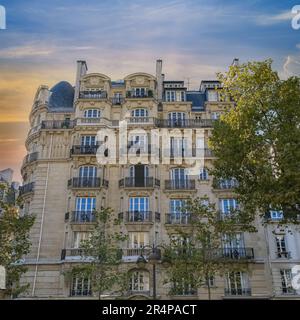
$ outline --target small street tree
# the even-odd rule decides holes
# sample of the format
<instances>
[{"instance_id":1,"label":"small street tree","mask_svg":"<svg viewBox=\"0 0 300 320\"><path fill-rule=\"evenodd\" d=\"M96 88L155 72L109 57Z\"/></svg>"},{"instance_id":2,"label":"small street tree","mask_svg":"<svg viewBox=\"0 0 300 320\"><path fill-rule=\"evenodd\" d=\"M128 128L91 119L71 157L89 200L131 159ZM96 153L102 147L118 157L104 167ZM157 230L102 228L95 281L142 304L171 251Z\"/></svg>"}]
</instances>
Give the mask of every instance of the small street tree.
<instances>
[{"instance_id":1,"label":"small street tree","mask_svg":"<svg viewBox=\"0 0 300 320\"><path fill-rule=\"evenodd\" d=\"M195 290L201 287L207 287L209 301L211 298L211 287L210 280L218 275L223 277L230 272L247 270L248 266L248 258L252 257L253 252L248 252L243 248L225 248L226 242L224 235L228 239L237 232L244 231L253 232L255 229L250 225L240 223L240 212L237 210L231 212L229 216L225 217L217 210L213 204L210 204L206 198L198 198L194 199L189 199L182 210L190 215L190 228L177 228L178 237L167 246L164 251L164 260L168 262L169 266L167 269L168 281L174 283L170 294L176 294L176 292Z\"/></svg>"},{"instance_id":2,"label":"small street tree","mask_svg":"<svg viewBox=\"0 0 300 320\"><path fill-rule=\"evenodd\" d=\"M5 192L6 196L0 202L1 213L0 214L0 265L6 269L6 288L3 293L5 296L14 298L27 289L29 285L20 285L20 279L22 275L28 269L22 264L21 260L23 256L29 253L31 244L29 238L29 233L34 221L34 217L28 215L20 216L13 192L6 184L2 183L1 182L0 187L1 193ZM20 198L17 203L21 205L22 201Z\"/></svg>"},{"instance_id":3,"label":"small street tree","mask_svg":"<svg viewBox=\"0 0 300 320\"><path fill-rule=\"evenodd\" d=\"M222 85L221 93L223 97L231 98L233 104L224 104L225 112L215 124L209 143L216 157L212 174L219 179L229 179L234 178L239 182L235 189L243 208L243 216L253 221L258 213L262 216L270 210L283 211L282 224L289 222L299 223L300 205L299 206L300 193L300 77L291 77L286 80L281 80L276 72L271 69L272 60L267 60L260 62L249 62L244 64L231 66L228 72L218 75Z\"/></svg>"},{"instance_id":4,"label":"small street tree","mask_svg":"<svg viewBox=\"0 0 300 320\"><path fill-rule=\"evenodd\" d=\"M118 268L122 260L122 251L118 248L118 243L127 237L122 234L117 232L115 227L119 224L117 220L112 221L111 217L113 212L111 208L101 208L101 210L95 212L95 225L88 240L81 241L81 252L83 263L72 268L70 275L72 276L79 276L90 280L92 292L98 295L99 300L101 299L101 295L106 292L112 293L114 287L116 292L120 291L118 285L122 280L122 275Z\"/></svg>"}]
</instances>

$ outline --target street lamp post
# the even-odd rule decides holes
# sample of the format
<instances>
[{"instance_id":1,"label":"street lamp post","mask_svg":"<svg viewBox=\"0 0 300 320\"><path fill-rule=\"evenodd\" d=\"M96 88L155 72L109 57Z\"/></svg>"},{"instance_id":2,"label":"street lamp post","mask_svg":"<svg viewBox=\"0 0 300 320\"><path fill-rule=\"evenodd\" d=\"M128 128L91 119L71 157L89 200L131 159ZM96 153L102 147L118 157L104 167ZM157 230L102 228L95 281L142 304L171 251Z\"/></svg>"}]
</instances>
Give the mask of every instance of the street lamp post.
<instances>
[{"instance_id":1,"label":"street lamp post","mask_svg":"<svg viewBox=\"0 0 300 320\"><path fill-rule=\"evenodd\" d=\"M152 268L153 278L152 277L153 283L153 299L156 299L157 295L156 294L156 264L160 262L161 260L161 250L162 246L153 244L152 246L148 245L142 247L141 254L137 259L137 263L139 267L145 267L146 263L148 263L152 264ZM144 253L145 249L150 249L150 253L147 260L146 257L145 259Z\"/></svg>"}]
</instances>

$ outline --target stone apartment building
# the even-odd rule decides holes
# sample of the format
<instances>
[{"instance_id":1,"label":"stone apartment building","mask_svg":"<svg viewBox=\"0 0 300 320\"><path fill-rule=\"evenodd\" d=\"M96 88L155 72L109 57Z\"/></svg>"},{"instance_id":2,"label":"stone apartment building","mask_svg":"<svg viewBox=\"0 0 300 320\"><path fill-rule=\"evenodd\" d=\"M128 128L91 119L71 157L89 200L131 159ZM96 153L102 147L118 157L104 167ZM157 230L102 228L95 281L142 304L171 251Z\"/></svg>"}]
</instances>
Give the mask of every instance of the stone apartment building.
<instances>
[{"instance_id":1,"label":"stone apartment building","mask_svg":"<svg viewBox=\"0 0 300 320\"><path fill-rule=\"evenodd\" d=\"M80 261L80 241L87 238L94 221L93 210L103 207L112 207L115 217L121 218L123 230L129 238L121 244L124 265L131 275L128 287L128 299L149 298L153 297L153 280L155 276L157 297L168 299L207 299L207 289L190 290L186 288L170 295L170 285L164 283L164 267L158 263L154 274L150 263L140 269L136 262L142 251L143 246L164 244L176 236L178 226L186 229L190 222L189 216L179 209L188 197L207 196L225 215L238 204L232 191L233 181L214 182L207 169L212 166L213 154L206 144L213 124L228 103L220 101L218 90L221 84L217 81L202 81L198 90L189 92L183 81L166 80L162 70L162 60L156 60L156 75L140 72L128 75L121 81L113 81L106 75L99 73L88 73L86 61L78 61L75 87L63 80L52 88L41 86L37 91L29 118L31 127L26 140L27 155L24 160L21 170L24 182L19 191L24 200L23 214L36 214L36 222L31 232L32 250L23 262L30 268L22 280L31 285L26 297L37 298L92 298L89 280L75 277L71 280L64 277L64 272ZM272 211L266 226L257 220L258 233L239 233L226 241L226 249L230 259L243 259L249 263L249 272L234 272L223 278L211 279L212 299L243 298L298 298L298 293L291 287L291 268L300 262L300 234L295 228L292 235L285 228L278 230L276 221L281 218L281 213ZM103 164L97 161L97 148L115 135L117 138L125 119L128 130L128 142L124 145L117 139L116 156L128 153L137 163L121 162ZM200 162L191 172L188 156L199 156ZM150 160L150 149L156 150L159 161L150 161L147 165L141 159ZM176 163L176 155L183 156L181 163ZM164 133L157 138L154 130L159 130ZM185 129L190 139L180 136ZM171 159L164 164L159 160L167 158ZM102 138L97 137L98 130L102 134Z\"/></svg>"}]
</instances>

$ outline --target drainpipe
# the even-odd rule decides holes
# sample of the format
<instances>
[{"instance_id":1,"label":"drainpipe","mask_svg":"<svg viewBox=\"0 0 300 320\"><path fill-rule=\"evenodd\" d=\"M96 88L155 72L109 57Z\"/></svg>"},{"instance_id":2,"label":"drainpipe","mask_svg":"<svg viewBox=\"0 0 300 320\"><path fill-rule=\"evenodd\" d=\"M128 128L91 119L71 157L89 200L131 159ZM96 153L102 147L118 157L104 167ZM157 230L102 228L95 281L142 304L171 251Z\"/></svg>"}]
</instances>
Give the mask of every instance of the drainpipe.
<instances>
[{"instance_id":1,"label":"drainpipe","mask_svg":"<svg viewBox=\"0 0 300 320\"><path fill-rule=\"evenodd\" d=\"M43 229L45 212L46 196L47 196L48 184L49 173L50 165L49 159L51 158L52 148L53 139L53 135L51 135L50 145L48 157L47 171L46 176L45 190L44 191L43 204L41 220L41 224L39 238L38 250L37 254L35 270L33 285L32 292L32 296L34 296L35 292L37 276L38 268L38 261L39 263L41 245Z\"/></svg>"}]
</instances>

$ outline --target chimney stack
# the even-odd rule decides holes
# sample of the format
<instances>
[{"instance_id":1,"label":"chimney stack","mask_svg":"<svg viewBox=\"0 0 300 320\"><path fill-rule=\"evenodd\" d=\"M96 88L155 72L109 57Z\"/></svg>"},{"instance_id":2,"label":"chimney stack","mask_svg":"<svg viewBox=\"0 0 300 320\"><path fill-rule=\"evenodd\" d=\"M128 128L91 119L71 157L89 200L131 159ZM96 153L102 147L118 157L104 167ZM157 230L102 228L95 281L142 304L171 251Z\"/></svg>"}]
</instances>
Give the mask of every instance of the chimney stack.
<instances>
[{"instance_id":1,"label":"chimney stack","mask_svg":"<svg viewBox=\"0 0 300 320\"><path fill-rule=\"evenodd\" d=\"M162 60L158 59L160 60L156 60L156 70L157 88L157 95L158 101L162 101L163 87L163 83L162 66Z\"/></svg>"},{"instance_id":2,"label":"chimney stack","mask_svg":"<svg viewBox=\"0 0 300 320\"><path fill-rule=\"evenodd\" d=\"M85 75L86 75L88 69L87 66L86 61L82 60L78 60L77 63L77 67L76 78L75 87L74 104L79 97L80 83L80 79Z\"/></svg>"}]
</instances>

